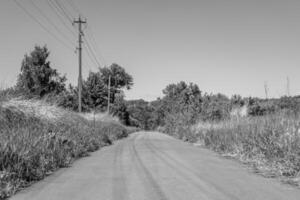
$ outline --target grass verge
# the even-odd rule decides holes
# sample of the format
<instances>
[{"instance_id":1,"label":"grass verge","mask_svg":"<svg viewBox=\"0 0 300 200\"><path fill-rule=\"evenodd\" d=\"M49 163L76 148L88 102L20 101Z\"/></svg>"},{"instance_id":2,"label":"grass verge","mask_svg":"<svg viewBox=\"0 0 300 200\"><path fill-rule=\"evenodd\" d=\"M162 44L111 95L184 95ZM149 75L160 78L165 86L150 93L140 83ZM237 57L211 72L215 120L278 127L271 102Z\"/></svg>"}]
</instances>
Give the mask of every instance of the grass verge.
<instances>
[{"instance_id":1,"label":"grass verge","mask_svg":"<svg viewBox=\"0 0 300 200\"><path fill-rule=\"evenodd\" d=\"M97 150L101 147L111 144L115 140L125 137L130 133L136 131L134 128L129 128L122 125L115 119L108 116L96 115L91 119L90 114L84 115L80 115L76 113L64 110L55 106L44 103L40 101L29 101L12 99L8 100L3 98L0 102L0 200L10 196L20 189L27 186L33 182L40 180L57 169L63 167L67 167L76 159L86 155L90 152Z\"/></svg>"},{"instance_id":2,"label":"grass verge","mask_svg":"<svg viewBox=\"0 0 300 200\"><path fill-rule=\"evenodd\" d=\"M180 135L180 139L186 140L211 149L227 157L234 158L250 166L255 172L267 177L274 177L279 178L283 181L296 186L300 186L300 120L299 116L287 114L282 112L267 116L255 117L233 118L229 120L218 122L199 122L198 124L191 126L183 126L176 128L180 134L175 132L175 135Z\"/></svg>"}]
</instances>

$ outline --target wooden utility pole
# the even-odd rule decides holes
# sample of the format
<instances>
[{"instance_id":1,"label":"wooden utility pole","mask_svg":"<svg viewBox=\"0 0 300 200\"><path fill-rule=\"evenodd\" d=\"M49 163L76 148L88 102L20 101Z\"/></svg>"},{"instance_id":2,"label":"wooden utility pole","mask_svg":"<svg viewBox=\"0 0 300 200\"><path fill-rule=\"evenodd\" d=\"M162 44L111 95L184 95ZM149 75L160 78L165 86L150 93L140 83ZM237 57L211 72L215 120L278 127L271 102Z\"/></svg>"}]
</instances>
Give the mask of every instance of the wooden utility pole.
<instances>
[{"instance_id":1,"label":"wooden utility pole","mask_svg":"<svg viewBox=\"0 0 300 200\"><path fill-rule=\"evenodd\" d=\"M79 57L79 61L78 59L79 64L79 68L78 85L78 103L79 101L78 107L78 111L81 112L82 112L82 36L84 35L82 29L82 24L85 24L86 22L87 21L83 21L80 16L79 16L78 20L74 20L73 22L74 24L78 24L78 40L79 46L78 44Z\"/></svg>"},{"instance_id":2,"label":"wooden utility pole","mask_svg":"<svg viewBox=\"0 0 300 200\"><path fill-rule=\"evenodd\" d=\"M110 97L111 83L111 77L109 74L108 87L108 104L107 111L109 115L110 112Z\"/></svg>"},{"instance_id":3,"label":"wooden utility pole","mask_svg":"<svg viewBox=\"0 0 300 200\"><path fill-rule=\"evenodd\" d=\"M267 82L265 82L264 84L265 94L267 100L268 98L268 92L269 90Z\"/></svg>"},{"instance_id":4,"label":"wooden utility pole","mask_svg":"<svg viewBox=\"0 0 300 200\"><path fill-rule=\"evenodd\" d=\"M286 94L289 98L290 94L290 84L289 77L287 77L287 83L286 90Z\"/></svg>"}]
</instances>

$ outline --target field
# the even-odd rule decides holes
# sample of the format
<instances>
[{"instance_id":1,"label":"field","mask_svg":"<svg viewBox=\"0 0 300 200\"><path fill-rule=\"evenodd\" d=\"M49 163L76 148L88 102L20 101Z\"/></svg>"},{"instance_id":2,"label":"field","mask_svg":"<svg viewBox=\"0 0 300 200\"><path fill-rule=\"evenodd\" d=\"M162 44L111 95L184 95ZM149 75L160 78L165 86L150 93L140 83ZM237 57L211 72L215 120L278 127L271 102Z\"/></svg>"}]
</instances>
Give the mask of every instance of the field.
<instances>
[{"instance_id":1,"label":"field","mask_svg":"<svg viewBox=\"0 0 300 200\"><path fill-rule=\"evenodd\" d=\"M0 99L0 195L0 199L11 195L20 189L30 184L43 178L59 168L68 166L76 159L88 155L88 153L110 144L115 140L125 137L136 129L126 127L120 124L117 119L104 114L80 114L62 109L46 103L42 101L15 99L10 99L3 93Z\"/></svg>"}]
</instances>

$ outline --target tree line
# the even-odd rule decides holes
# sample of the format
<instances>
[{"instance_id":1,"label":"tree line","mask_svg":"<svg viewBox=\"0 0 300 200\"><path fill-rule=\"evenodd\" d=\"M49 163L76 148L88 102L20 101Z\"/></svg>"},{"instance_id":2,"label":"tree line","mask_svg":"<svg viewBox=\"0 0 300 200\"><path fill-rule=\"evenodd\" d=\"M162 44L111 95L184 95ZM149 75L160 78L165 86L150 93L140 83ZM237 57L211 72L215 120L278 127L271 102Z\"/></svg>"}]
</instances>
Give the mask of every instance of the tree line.
<instances>
[{"instance_id":1,"label":"tree line","mask_svg":"<svg viewBox=\"0 0 300 200\"><path fill-rule=\"evenodd\" d=\"M153 130L162 127L165 132L172 133L182 133L187 131L179 129L187 129L198 122L216 122L228 119L232 117L240 117L235 115L245 109L245 113L242 114L251 117L255 117L274 114L283 111L291 115L298 115L300 112L300 96L288 97L290 96L285 96L275 99L267 99L248 97L242 97L239 95L234 95L230 98L223 94L215 94L203 93L196 84L192 83L187 84L186 82L182 81L181 82L168 85L163 91L163 97L151 102L147 102L143 100L137 100L127 101L127 110L132 121L135 125L145 129ZM232 112L236 109L237 113Z\"/></svg>"},{"instance_id":2,"label":"tree line","mask_svg":"<svg viewBox=\"0 0 300 200\"><path fill-rule=\"evenodd\" d=\"M203 93L196 84L182 81L178 83L169 84L163 91L163 97L153 101L149 102L142 99L138 100L130 100L126 101L124 98L124 90L132 89L133 83L133 78L124 68L114 62L108 67L104 67L100 68L96 71L90 71L86 79L83 80L82 107L84 112L94 111L101 112L107 111L108 101L112 104L111 114L119 117L120 121L126 125L135 126L148 130L156 129L162 126L168 132L181 132L175 129L183 129L199 121L218 121L228 119L232 114L232 110L247 107L247 115L254 116L259 116L274 113L280 110L287 110L297 113L300 109L299 107L300 97L282 97L278 99L264 99L248 97L244 98L239 95L234 95L230 98L223 94L213 94ZM27 98L43 98L60 106L74 111L78 111L78 87L70 84L66 85L67 78L51 66L51 62L48 60L50 53L47 47L35 46L30 53L25 55L22 61L20 73L18 77L16 85L8 90L15 95L21 95ZM108 99L108 87L109 77L111 77L111 82L110 99Z\"/></svg>"},{"instance_id":3,"label":"tree line","mask_svg":"<svg viewBox=\"0 0 300 200\"><path fill-rule=\"evenodd\" d=\"M50 52L46 46L35 46L33 50L28 54L25 55L22 61L19 75L18 76L16 85L2 92L8 93L14 96L21 96L27 98L31 98L44 99L52 103L70 110L77 111L78 109L78 87L71 84L67 85L66 82L67 80L66 75L62 75L54 68L49 60ZM133 85L133 77L127 73L125 69L116 63L112 63L109 67L102 67L95 71L90 71L86 79L83 80L82 101L82 108L84 112L96 111L97 112L105 112L109 101L112 105L111 113L120 117L121 121L128 125L129 123L124 100L124 89L130 89ZM109 76L111 79L110 97L108 100L108 86Z\"/></svg>"}]
</instances>

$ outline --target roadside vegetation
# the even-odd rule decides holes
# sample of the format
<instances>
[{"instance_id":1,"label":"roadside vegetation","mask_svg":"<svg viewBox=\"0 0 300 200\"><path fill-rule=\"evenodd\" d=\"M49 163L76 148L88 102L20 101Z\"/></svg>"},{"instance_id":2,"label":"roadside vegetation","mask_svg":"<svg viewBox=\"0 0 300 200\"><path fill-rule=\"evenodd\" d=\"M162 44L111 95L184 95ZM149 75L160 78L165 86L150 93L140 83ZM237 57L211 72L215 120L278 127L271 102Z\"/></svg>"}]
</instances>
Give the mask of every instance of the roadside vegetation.
<instances>
[{"instance_id":1,"label":"roadside vegetation","mask_svg":"<svg viewBox=\"0 0 300 200\"><path fill-rule=\"evenodd\" d=\"M21 69L15 86L0 90L0 199L8 196L33 182L41 179L58 168L69 166L74 160L126 136L130 133L140 129L160 131L180 139L206 147L228 157L235 158L250 165L257 172L269 177L278 177L287 182L299 186L300 179L300 96L291 97L287 95L277 99L264 99L248 97L244 98L238 95L234 95L230 98L222 94L213 94L203 93L196 84L182 82L168 85L163 91L163 97L151 102L143 100L124 100L124 90L133 87L133 78L122 67L115 63L108 67L99 68L96 72L90 72L88 76L83 82L83 113L77 113L78 107L78 98L77 87L72 85L66 85L67 78L56 71L48 60L50 53L46 47L36 46L31 53L25 55L21 65ZM108 85L109 77L111 77L111 94L108 100ZM111 107L110 113L106 113L109 100Z\"/></svg>"},{"instance_id":2,"label":"roadside vegetation","mask_svg":"<svg viewBox=\"0 0 300 200\"><path fill-rule=\"evenodd\" d=\"M0 193L0 199L9 196L22 188L35 181L38 181L59 168L68 166L76 159L83 156L87 156L89 152L93 152L103 146L111 144L115 140L125 137L135 129L125 127L115 119L109 116L95 116L95 121L88 116L83 115L70 111L59 108L53 105L49 105L40 101L26 100L13 100L1 102L0 109Z\"/></svg>"},{"instance_id":3,"label":"roadside vegetation","mask_svg":"<svg viewBox=\"0 0 300 200\"><path fill-rule=\"evenodd\" d=\"M299 186L300 182L300 116L292 116L284 112L279 112L281 113L271 114L266 116L235 118L219 122L199 123L190 127L189 131L192 136L197 142L218 152L226 156L238 159L244 163L250 164L256 172L268 177L280 177L283 181Z\"/></svg>"},{"instance_id":4,"label":"roadside vegetation","mask_svg":"<svg viewBox=\"0 0 300 200\"><path fill-rule=\"evenodd\" d=\"M129 89L133 84L133 79L124 69L117 64L113 64L109 67L99 68L99 72L91 72L84 82L83 107L84 113L77 113L78 105L77 88L71 85L66 87L66 76L60 74L53 68L48 60L50 53L46 47L36 46L33 51L25 55L21 65L21 70L15 86L0 90L0 199L7 198L20 189L29 185L34 182L42 179L57 169L63 167L67 167L76 159L87 155L91 152L95 151L104 146L112 144L115 140L123 138L138 130L129 126L124 105L123 89ZM113 85L109 101L112 105L111 113L107 113L107 95L108 89L107 84L109 75L111 76Z\"/></svg>"},{"instance_id":5,"label":"roadside vegetation","mask_svg":"<svg viewBox=\"0 0 300 200\"><path fill-rule=\"evenodd\" d=\"M291 97L285 96L278 99L263 99L248 97L243 99L240 95L235 95L230 98L222 94L203 94L196 84L181 82L180 83L168 85L163 91L164 96L162 98L152 102L146 102L142 100L128 102L128 109L136 122L140 127L148 129L155 129L186 141L198 144L216 151L225 156L237 159L250 165L256 172L268 177L280 177L283 181L298 185L300 184L300 96Z\"/></svg>"}]
</instances>

